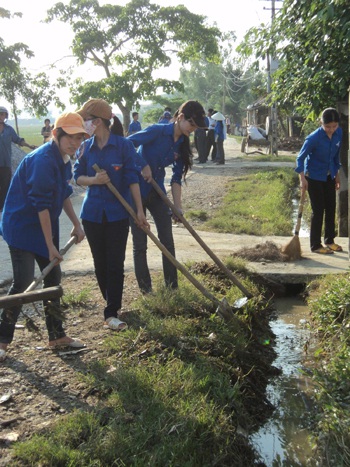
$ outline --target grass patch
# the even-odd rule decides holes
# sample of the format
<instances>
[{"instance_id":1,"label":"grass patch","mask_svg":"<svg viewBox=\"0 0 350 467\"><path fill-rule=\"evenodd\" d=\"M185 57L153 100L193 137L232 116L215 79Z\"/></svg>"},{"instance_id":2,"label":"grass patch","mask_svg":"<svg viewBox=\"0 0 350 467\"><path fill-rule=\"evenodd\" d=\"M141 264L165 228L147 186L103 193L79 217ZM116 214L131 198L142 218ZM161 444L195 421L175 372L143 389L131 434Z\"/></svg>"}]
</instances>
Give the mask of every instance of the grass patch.
<instances>
[{"instance_id":1,"label":"grass patch","mask_svg":"<svg viewBox=\"0 0 350 467\"><path fill-rule=\"evenodd\" d=\"M62 304L67 307L69 306L73 306L85 305L90 301L91 297L91 289L89 288L83 288L82 290L77 293L76 291L74 292L66 291L63 296L62 299Z\"/></svg>"},{"instance_id":2,"label":"grass patch","mask_svg":"<svg viewBox=\"0 0 350 467\"><path fill-rule=\"evenodd\" d=\"M20 137L25 139L28 144L39 146L43 144L43 138L41 134L41 129L44 125L44 123L41 125L20 125L19 129L19 133ZM25 147L21 148L28 153L32 150ZM11 125L11 126L15 129L15 125Z\"/></svg>"},{"instance_id":3,"label":"grass patch","mask_svg":"<svg viewBox=\"0 0 350 467\"><path fill-rule=\"evenodd\" d=\"M191 210L186 213L186 214L189 219L196 220L207 221L209 217L207 212L203 210Z\"/></svg>"},{"instance_id":4,"label":"grass patch","mask_svg":"<svg viewBox=\"0 0 350 467\"><path fill-rule=\"evenodd\" d=\"M253 174L248 174L230 182L228 191L220 208L209 221L204 224L204 229L227 233L254 235L265 235L286 236L290 235L293 229L292 216L293 207L292 202L293 192L298 182L298 176L292 169L268 168Z\"/></svg>"},{"instance_id":5,"label":"grass patch","mask_svg":"<svg viewBox=\"0 0 350 467\"><path fill-rule=\"evenodd\" d=\"M129 328L124 332L111 335L104 343L107 352L104 360L92 360L87 372L82 376L93 394L98 394L99 402L88 411L78 411L65 417L41 434L36 434L26 441L14 444L15 461L25 465L59 466L63 465L80 466L199 466L226 465L254 465L255 454L246 437L240 435L242 429L248 431L261 422L263 412L266 417L264 398L255 394L263 394L271 374L269 370L275 355L272 349L262 343L272 337L266 320L267 310L260 297L250 299L246 307L233 314L230 321L223 321L215 312L215 305L204 297L180 274L180 288L174 291L158 285L153 293L139 298L128 318ZM236 287L226 287L222 285L220 294L212 290L216 295L227 296L230 303L240 294ZM259 292L249 278L241 278L255 295ZM196 274L203 284L207 282L205 275ZM225 282L218 277L217 282Z\"/></svg>"},{"instance_id":6,"label":"grass patch","mask_svg":"<svg viewBox=\"0 0 350 467\"><path fill-rule=\"evenodd\" d=\"M312 318L311 325L319 337L318 346L314 353L318 365L312 376L317 385L315 396L319 410L315 421L316 443L320 452L327 461L327 465L334 465L343 466L350 465L350 369L350 274L343 275L327 275L320 280L312 282L309 289L308 303Z\"/></svg>"}]
</instances>

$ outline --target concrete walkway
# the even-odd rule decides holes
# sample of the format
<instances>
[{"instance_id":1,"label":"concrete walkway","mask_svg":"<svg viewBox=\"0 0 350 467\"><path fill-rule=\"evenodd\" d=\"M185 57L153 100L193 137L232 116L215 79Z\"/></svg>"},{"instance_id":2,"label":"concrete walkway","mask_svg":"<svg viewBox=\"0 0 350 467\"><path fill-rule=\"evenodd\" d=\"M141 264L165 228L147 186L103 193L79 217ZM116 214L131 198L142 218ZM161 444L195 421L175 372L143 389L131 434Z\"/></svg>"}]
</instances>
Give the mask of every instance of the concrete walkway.
<instances>
[{"instance_id":1,"label":"concrete walkway","mask_svg":"<svg viewBox=\"0 0 350 467\"><path fill-rule=\"evenodd\" d=\"M249 268L253 271L260 273L280 282L287 283L303 283L320 275L343 273L349 271L349 243L348 238L337 238L336 240L343 248L344 252L331 255L318 255L309 251L309 237L300 237L303 259L295 262L277 263L267 262L249 263ZM196 231L219 258L223 259L235 251L269 241L281 246L286 245L293 237L263 237L243 235L223 234ZM212 261L204 250L183 226L178 225L173 228L177 259L182 263L189 261ZM67 253L62 264L62 273L83 275L94 271L89 245L85 239L81 244L73 246ZM240 149L234 140L229 139L225 142L226 158L226 165L231 167L247 165L256 167L263 166L294 166L294 163L283 163L279 162L261 163L254 161L253 156L251 161L241 161ZM12 277L12 268L7 245L0 235L0 286L10 281ZM161 254L157 246L149 238L149 266L151 271L162 270ZM71 227L68 217L63 213L60 220L61 232L61 247L69 240ZM131 233L130 233L126 255L125 272L133 272ZM72 201L78 216L83 197L83 193L73 195ZM210 168L223 168L210 163L199 166L194 166L193 172ZM152 231L156 233L155 226L151 225Z\"/></svg>"}]
</instances>

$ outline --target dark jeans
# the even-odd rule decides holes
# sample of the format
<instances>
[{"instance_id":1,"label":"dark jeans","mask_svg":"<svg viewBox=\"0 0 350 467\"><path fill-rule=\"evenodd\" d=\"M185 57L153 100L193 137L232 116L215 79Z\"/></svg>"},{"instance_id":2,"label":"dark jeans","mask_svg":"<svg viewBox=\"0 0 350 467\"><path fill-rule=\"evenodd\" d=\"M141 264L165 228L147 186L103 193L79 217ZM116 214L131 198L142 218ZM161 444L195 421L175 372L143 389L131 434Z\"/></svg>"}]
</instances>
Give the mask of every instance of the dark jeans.
<instances>
[{"instance_id":1,"label":"dark jeans","mask_svg":"<svg viewBox=\"0 0 350 467\"><path fill-rule=\"evenodd\" d=\"M199 162L206 162L207 160L206 139L206 130L202 129L196 129L194 137L199 160Z\"/></svg>"},{"instance_id":2,"label":"dark jeans","mask_svg":"<svg viewBox=\"0 0 350 467\"><path fill-rule=\"evenodd\" d=\"M214 161L216 158L216 150L215 133L213 129L207 131L207 142L206 146L207 152L207 159L209 158L210 152L212 148L211 156L211 160Z\"/></svg>"},{"instance_id":3,"label":"dark jeans","mask_svg":"<svg viewBox=\"0 0 350 467\"><path fill-rule=\"evenodd\" d=\"M4 205L5 199L10 185L11 179L11 168L7 167L0 167L0 210L2 210Z\"/></svg>"},{"instance_id":4,"label":"dark jeans","mask_svg":"<svg viewBox=\"0 0 350 467\"><path fill-rule=\"evenodd\" d=\"M13 282L7 295L12 295L24 292L34 279L35 267L35 260L41 271L49 264L49 259L36 255L31 252L11 247L9 247L13 270ZM0 317L0 343L4 343L8 344L12 342L16 323L22 308L20 305L2 310ZM48 300L43 301L46 320L46 325L49 337L49 341L55 340L66 336L62 324L62 320L56 317L51 313L48 304ZM61 281L61 268L57 264L43 280L44 288L58 286ZM50 300L50 302L59 307L60 299Z\"/></svg>"},{"instance_id":5,"label":"dark jeans","mask_svg":"<svg viewBox=\"0 0 350 467\"><path fill-rule=\"evenodd\" d=\"M330 244L334 243L335 231L335 219L336 199L335 180L328 176L327 181L321 181L313 180L306 176L308 183L308 191L312 210L310 234L310 245L312 252L322 246L321 239L323 219L325 220L324 239L325 244Z\"/></svg>"},{"instance_id":6,"label":"dark jeans","mask_svg":"<svg viewBox=\"0 0 350 467\"><path fill-rule=\"evenodd\" d=\"M223 139L222 141L217 141L216 144L216 157L215 162L217 162L221 164L224 164L225 160L224 143Z\"/></svg>"},{"instance_id":7,"label":"dark jeans","mask_svg":"<svg viewBox=\"0 0 350 467\"><path fill-rule=\"evenodd\" d=\"M149 210L154 220L160 242L164 245L171 254L175 257L175 250L172 229L172 219L168 208L157 193L152 189L147 198L143 200L144 211ZM147 234L134 223L133 219L130 220L133 239L133 250L135 274L140 288L142 292L147 293L152 292L152 283L147 261ZM177 269L162 253L163 271L165 284L173 288L178 288Z\"/></svg>"},{"instance_id":8,"label":"dark jeans","mask_svg":"<svg viewBox=\"0 0 350 467\"><path fill-rule=\"evenodd\" d=\"M124 269L125 255L129 229L129 218L118 221L108 222L105 218L102 223L97 223L84 220L82 221L87 239L92 253L97 281L103 297L106 301L106 306L104 310L104 316L105 320L111 317L117 317L117 312L121 309L124 281Z\"/></svg>"}]
</instances>

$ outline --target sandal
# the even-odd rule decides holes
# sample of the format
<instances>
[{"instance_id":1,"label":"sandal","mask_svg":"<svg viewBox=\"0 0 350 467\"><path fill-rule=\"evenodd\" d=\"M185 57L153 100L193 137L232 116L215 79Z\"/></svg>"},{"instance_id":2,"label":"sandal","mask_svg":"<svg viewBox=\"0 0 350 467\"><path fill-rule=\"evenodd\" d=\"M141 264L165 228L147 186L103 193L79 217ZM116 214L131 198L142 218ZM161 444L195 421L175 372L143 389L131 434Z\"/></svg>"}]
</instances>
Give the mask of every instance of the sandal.
<instances>
[{"instance_id":1,"label":"sandal","mask_svg":"<svg viewBox=\"0 0 350 467\"><path fill-rule=\"evenodd\" d=\"M62 339L58 339L56 343L56 341L49 342L49 348L54 349L65 347L75 348L77 349L86 347L86 345L81 341L77 339L72 339L69 341L59 341Z\"/></svg>"},{"instance_id":2,"label":"sandal","mask_svg":"<svg viewBox=\"0 0 350 467\"><path fill-rule=\"evenodd\" d=\"M127 323L124 322L115 317L111 317L107 319L106 320L104 324L104 328L109 329L107 328L117 331L121 331L126 330L128 326Z\"/></svg>"},{"instance_id":3,"label":"sandal","mask_svg":"<svg viewBox=\"0 0 350 467\"><path fill-rule=\"evenodd\" d=\"M323 254L331 254L335 253L331 250L332 249L326 248L322 246L322 247L319 248L315 250L313 250L314 253Z\"/></svg>"},{"instance_id":4,"label":"sandal","mask_svg":"<svg viewBox=\"0 0 350 467\"><path fill-rule=\"evenodd\" d=\"M327 244L326 247L331 250L337 252L342 252L343 250L341 246L337 244L333 243L331 244Z\"/></svg>"}]
</instances>

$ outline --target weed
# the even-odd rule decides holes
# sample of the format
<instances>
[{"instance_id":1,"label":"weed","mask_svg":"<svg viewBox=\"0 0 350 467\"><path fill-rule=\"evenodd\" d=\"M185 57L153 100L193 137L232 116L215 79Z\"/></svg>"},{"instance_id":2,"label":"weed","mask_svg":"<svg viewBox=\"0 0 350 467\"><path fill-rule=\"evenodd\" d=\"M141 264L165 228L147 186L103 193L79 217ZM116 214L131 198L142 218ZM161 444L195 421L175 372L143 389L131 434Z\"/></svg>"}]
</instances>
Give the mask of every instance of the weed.
<instances>
[{"instance_id":1,"label":"weed","mask_svg":"<svg viewBox=\"0 0 350 467\"><path fill-rule=\"evenodd\" d=\"M77 306L86 305L89 301L91 297L91 289L89 288L82 288L82 290L78 293L74 292L74 293L68 291L64 293L63 297L62 298L62 304L67 307L70 306L72 307Z\"/></svg>"}]
</instances>

